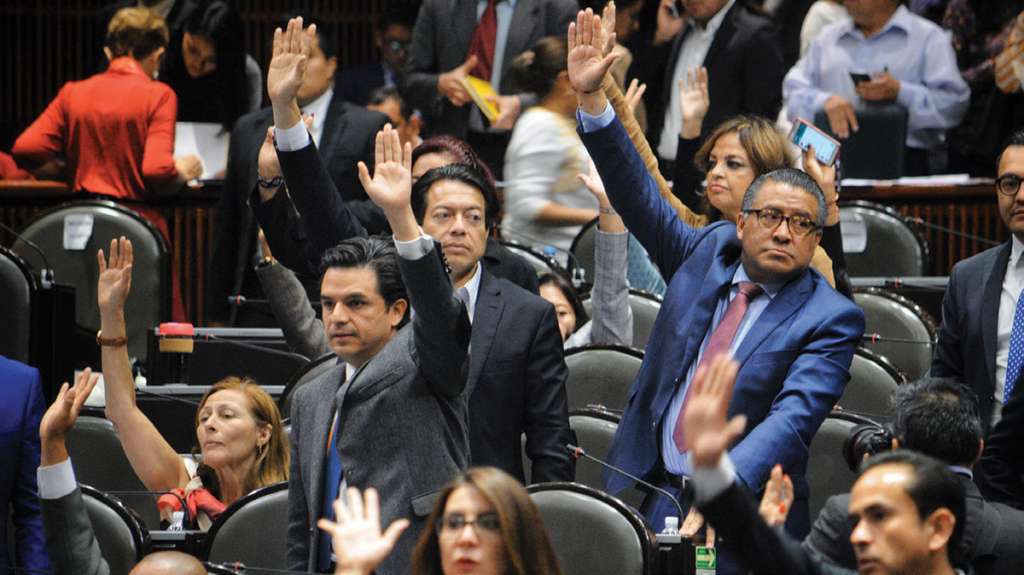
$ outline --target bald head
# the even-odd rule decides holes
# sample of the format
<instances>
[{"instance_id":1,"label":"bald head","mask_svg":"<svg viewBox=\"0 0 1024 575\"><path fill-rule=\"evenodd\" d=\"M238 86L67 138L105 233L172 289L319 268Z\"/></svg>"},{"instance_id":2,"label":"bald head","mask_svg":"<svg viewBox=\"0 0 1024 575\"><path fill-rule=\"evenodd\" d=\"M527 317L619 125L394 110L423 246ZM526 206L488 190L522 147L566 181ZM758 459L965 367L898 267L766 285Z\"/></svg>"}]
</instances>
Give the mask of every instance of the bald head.
<instances>
[{"instance_id":1,"label":"bald head","mask_svg":"<svg viewBox=\"0 0 1024 575\"><path fill-rule=\"evenodd\" d=\"M207 571L201 562L193 556L177 551L164 551L149 554L133 568L129 575L207 575Z\"/></svg>"}]
</instances>

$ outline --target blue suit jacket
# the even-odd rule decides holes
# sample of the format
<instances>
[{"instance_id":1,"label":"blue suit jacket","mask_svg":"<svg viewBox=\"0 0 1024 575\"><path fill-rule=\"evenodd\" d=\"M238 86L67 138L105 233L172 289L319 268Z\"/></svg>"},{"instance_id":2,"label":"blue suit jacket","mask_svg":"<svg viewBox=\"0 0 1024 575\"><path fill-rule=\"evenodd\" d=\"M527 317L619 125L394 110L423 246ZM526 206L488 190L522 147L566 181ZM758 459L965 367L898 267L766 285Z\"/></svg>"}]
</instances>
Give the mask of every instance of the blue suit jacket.
<instances>
[{"instance_id":1,"label":"blue suit jacket","mask_svg":"<svg viewBox=\"0 0 1024 575\"><path fill-rule=\"evenodd\" d=\"M0 355L0 509L4 516L13 508L13 521L16 533L17 563L13 557L8 557L7 542L7 519L0 519L0 574L7 573L8 564L12 564L19 568L49 572L50 567L37 493L36 472L40 458L39 426L44 410L39 373L36 369Z\"/></svg>"},{"instance_id":2,"label":"blue suit jacket","mask_svg":"<svg viewBox=\"0 0 1024 575\"><path fill-rule=\"evenodd\" d=\"M741 247L733 223L719 222L698 230L685 225L661 195L618 119L604 129L580 134L603 179L612 204L670 282L645 353L643 364L630 390L626 408L609 455L611 462L641 477L663 469L660 455L661 425L673 396L699 351L719 299L725 295L740 263ZM809 527L806 504L808 492L805 473L809 442L843 390L854 350L865 328L862 310L830 287L816 271L808 269L787 283L777 294L746 335L735 356L741 367L728 415L745 414L749 420L746 434L730 451L741 482L754 493L760 490L775 463L781 463L793 480L796 502L790 515L791 531L805 533ZM606 473L606 485L611 492L621 491L632 483L625 477Z\"/></svg>"}]
</instances>

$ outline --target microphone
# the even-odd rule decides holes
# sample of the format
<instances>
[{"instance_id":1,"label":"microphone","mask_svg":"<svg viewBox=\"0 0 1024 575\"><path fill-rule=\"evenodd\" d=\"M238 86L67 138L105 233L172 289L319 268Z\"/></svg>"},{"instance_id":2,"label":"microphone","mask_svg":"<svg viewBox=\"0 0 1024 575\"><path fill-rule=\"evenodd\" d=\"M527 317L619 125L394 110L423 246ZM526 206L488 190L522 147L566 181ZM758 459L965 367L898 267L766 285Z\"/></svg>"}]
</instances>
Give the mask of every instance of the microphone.
<instances>
[{"instance_id":1,"label":"microphone","mask_svg":"<svg viewBox=\"0 0 1024 575\"><path fill-rule=\"evenodd\" d=\"M652 484L622 469L603 460L588 454L582 448L570 443L565 445L566 448L573 456L577 460L582 457L595 462L604 467L624 476L653 491L663 496L673 503L679 514L680 523L686 516L681 505L678 500L667 491Z\"/></svg>"},{"instance_id":2,"label":"microphone","mask_svg":"<svg viewBox=\"0 0 1024 575\"><path fill-rule=\"evenodd\" d=\"M159 398L186 404L190 405L194 407L198 407L201 404L198 402L171 395L164 394L151 391L146 388L136 388L136 393L140 393L144 395L154 396Z\"/></svg>"},{"instance_id":3,"label":"microphone","mask_svg":"<svg viewBox=\"0 0 1024 575\"><path fill-rule=\"evenodd\" d=\"M933 345L935 342L931 340L922 340L905 338L901 338L885 336L877 333L864 333L862 336L862 341L869 343L899 343L925 345Z\"/></svg>"},{"instance_id":4,"label":"microphone","mask_svg":"<svg viewBox=\"0 0 1024 575\"><path fill-rule=\"evenodd\" d=\"M43 263L43 267L40 271L40 279L41 287L48 289L53 286L54 280L53 270L48 261L43 251L38 245L24 237L12 228L1 222L0 227L23 242L38 254Z\"/></svg>"},{"instance_id":5,"label":"microphone","mask_svg":"<svg viewBox=\"0 0 1024 575\"><path fill-rule=\"evenodd\" d=\"M940 231L982 243L986 245L993 246L999 245L999 243L990 239L967 233L947 227L928 222L919 217L904 216L907 221L920 226Z\"/></svg>"},{"instance_id":6,"label":"microphone","mask_svg":"<svg viewBox=\"0 0 1024 575\"><path fill-rule=\"evenodd\" d=\"M496 226L501 234L507 233L537 245L544 245L551 248L557 252L566 254L571 265L569 271L571 274L571 280L574 287L579 288L585 281L585 270L571 251L560 247L547 244L542 240L530 236L517 231Z\"/></svg>"},{"instance_id":7,"label":"microphone","mask_svg":"<svg viewBox=\"0 0 1024 575\"><path fill-rule=\"evenodd\" d=\"M183 525L187 527L190 523L190 517L187 503L184 497L172 491L156 491L134 490L120 490L116 491L105 491L103 492L114 496L125 495L171 495L178 499L182 506L183 518Z\"/></svg>"}]
</instances>

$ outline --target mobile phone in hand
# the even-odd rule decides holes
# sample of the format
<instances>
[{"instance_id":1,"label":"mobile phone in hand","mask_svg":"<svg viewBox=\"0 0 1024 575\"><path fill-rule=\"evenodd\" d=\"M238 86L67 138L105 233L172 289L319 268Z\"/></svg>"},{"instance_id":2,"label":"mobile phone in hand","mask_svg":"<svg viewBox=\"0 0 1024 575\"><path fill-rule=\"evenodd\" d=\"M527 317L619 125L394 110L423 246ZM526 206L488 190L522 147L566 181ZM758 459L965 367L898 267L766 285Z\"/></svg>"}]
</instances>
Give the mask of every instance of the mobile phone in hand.
<instances>
[{"instance_id":1,"label":"mobile phone in hand","mask_svg":"<svg viewBox=\"0 0 1024 575\"><path fill-rule=\"evenodd\" d=\"M835 161L841 146L839 142L803 118L797 118L789 135L790 140L802 150L807 150L810 146L814 146L815 156L821 164L831 166Z\"/></svg>"},{"instance_id":2,"label":"mobile phone in hand","mask_svg":"<svg viewBox=\"0 0 1024 575\"><path fill-rule=\"evenodd\" d=\"M850 71L849 75L855 86L861 83L872 81L870 75L865 73L851 72Z\"/></svg>"}]
</instances>

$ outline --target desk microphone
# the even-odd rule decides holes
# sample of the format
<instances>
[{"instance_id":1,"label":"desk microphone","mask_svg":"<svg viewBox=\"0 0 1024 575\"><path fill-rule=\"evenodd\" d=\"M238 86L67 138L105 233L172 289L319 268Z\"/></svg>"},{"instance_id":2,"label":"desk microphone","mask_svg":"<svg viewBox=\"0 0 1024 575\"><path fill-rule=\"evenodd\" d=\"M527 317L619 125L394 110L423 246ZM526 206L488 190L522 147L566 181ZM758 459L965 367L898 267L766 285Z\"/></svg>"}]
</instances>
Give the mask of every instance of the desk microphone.
<instances>
[{"instance_id":1,"label":"desk microphone","mask_svg":"<svg viewBox=\"0 0 1024 575\"><path fill-rule=\"evenodd\" d=\"M933 345L935 342L931 340L924 340L905 338L901 338L885 336L877 333L864 333L862 336L862 341L866 343L899 343L923 345Z\"/></svg>"},{"instance_id":2,"label":"desk microphone","mask_svg":"<svg viewBox=\"0 0 1024 575\"><path fill-rule=\"evenodd\" d=\"M671 493L648 482L622 469L603 460L588 454L582 448L572 444L566 444L565 446L577 461L581 457L595 462L604 467L624 476L653 491L663 496L672 502L679 514L679 521L682 521L685 516L682 506L679 502ZM683 484L685 489L686 483Z\"/></svg>"},{"instance_id":3,"label":"desk microphone","mask_svg":"<svg viewBox=\"0 0 1024 575\"><path fill-rule=\"evenodd\" d=\"M12 228L0 222L0 227L28 246L38 254L42 261L43 267L40 271L40 278L41 288L48 289L54 284L54 275L53 270L48 261L43 251L39 246L16 231Z\"/></svg>"},{"instance_id":4,"label":"desk microphone","mask_svg":"<svg viewBox=\"0 0 1024 575\"><path fill-rule=\"evenodd\" d=\"M184 497L172 491L156 491L134 490L117 490L113 491L102 491L104 493L116 496L125 495L158 495L156 496L170 495L178 499L182 507L183 518L182 525L186 526L190 525L190 519L187 501Z\"/></svg>"},{"instance_id":5,"label":"desk microphone","mask_svg":"<svg viewBox=\"0 0 1024 575\"><path fill-rule=\"evenodd\" d=\"M982 243L991 246L1001 245L1000 243L990 239L971 234L929 222L919 217L904 216L907 221L920 226L940 231Z\"/></svg>"},{"instance_id":6,"label":"desk microphone","mask_svg":"<svg viewBox=\"0 0 1024 575\"><path fill-rule=\"evenodd\" d=\"M571 265L571 279L574 287L578 288L587 280L584 276L585 270L576 257L571 251L557 246L547 244L541 240L511 229L497 226L500 233L512 235L536 245L543 245L552 249L557 252L566 254Z\"/></svg>"},{"instance_id":7,"label":"desk microphone","mask_svg":"<svg viewBox=\"0 0 1024 575\"><path fill-rule=\"evenodd\" d=\"M194 401L171 395L154 392L144 388L136 387L136 393L139 394L146 395L190 405L197 408L201 402Z\"/></svg>"}]
</instances>

